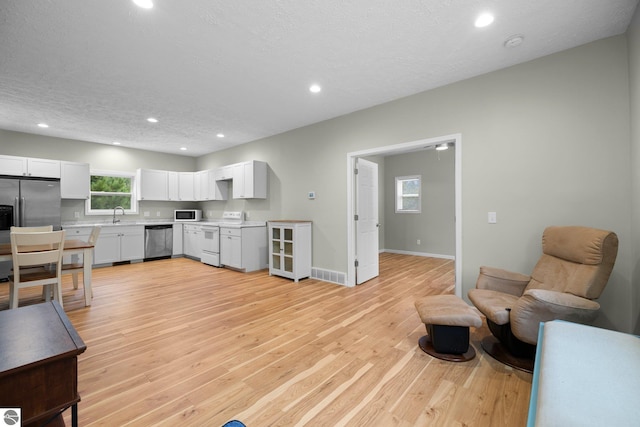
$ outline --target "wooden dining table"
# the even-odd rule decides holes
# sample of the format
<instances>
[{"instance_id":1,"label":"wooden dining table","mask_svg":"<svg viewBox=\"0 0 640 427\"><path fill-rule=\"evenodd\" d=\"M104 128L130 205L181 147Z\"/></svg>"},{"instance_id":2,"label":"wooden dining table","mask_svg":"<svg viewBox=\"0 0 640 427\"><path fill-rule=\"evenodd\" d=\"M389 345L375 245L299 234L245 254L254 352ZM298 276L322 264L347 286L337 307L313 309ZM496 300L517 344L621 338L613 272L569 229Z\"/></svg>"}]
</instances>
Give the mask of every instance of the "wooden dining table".
<instances>
[{"instance_id":1,"label":"wooden dining table","mask_svg":"<svg viewBox=\"0 0 640 427\"><path fill-rule=\"evenodd\" d=\"M93 252L94 245L82 240L76 239L70 239L64 241L63 255L83 254L83 283L85 299L85 306L91 306L92 290L91 284L92 276ZM2 243L0 246L0 261L12 261L12 252L10 243ZM34 247L34 251L37 251L37 247Z\"/></svg>"}]
</instances>

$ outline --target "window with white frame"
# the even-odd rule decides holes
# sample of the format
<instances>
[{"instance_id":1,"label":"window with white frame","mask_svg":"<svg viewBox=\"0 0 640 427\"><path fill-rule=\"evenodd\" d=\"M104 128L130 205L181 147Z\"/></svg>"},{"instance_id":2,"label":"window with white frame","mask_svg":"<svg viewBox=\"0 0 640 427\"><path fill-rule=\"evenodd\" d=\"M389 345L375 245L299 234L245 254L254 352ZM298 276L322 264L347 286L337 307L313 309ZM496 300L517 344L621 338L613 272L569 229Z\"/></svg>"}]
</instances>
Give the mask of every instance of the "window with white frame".
<instances>
[{"instance_id":1,"label":"window with white frame","mask_svg":"<svg viewBox=\"0 0 640 427\"><path fill-rule=\"evenodd\" d=\"M395 177L396 189L396 206L395 213L421 213L421 175L414 175L412 176Z\"/></svg>"},{"instance_id":2,"label":"window with white frame","mask_svg":"<svg viewBox=\"0 0 640 427\"><path fill-rule=\"evenodd\" d=\"M103 215L112 214L115 207L122 207L126 213L137 213L137 201L135 193L135 174L131 173L99 170L91 170L90 198L86 202L86 214Z\"/></svg>"}]
</instances>

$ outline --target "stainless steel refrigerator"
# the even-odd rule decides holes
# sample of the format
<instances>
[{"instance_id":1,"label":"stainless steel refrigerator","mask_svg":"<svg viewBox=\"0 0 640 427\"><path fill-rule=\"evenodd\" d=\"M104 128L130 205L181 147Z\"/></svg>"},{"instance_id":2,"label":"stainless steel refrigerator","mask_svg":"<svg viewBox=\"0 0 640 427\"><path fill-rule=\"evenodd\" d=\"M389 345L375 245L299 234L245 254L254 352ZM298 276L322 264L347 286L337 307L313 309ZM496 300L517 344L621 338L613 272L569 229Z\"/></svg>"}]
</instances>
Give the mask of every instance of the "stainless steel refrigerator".
<instances>
[{"instance_id":1,"label":"stainless steel refrigerator","mask_svg":"<svg viewBox=\"0 0 640 427\"><path fill-rule=\"evenodd\" d=\"M1 178L0 179L0 243L10 243L10 226L35 226L52 225L55 231L61 229L61 208L60 181L56 179ZM11 267L11 262L2 262L0 266L0 280L6 278Z\"/></svg>"}]
</instances>

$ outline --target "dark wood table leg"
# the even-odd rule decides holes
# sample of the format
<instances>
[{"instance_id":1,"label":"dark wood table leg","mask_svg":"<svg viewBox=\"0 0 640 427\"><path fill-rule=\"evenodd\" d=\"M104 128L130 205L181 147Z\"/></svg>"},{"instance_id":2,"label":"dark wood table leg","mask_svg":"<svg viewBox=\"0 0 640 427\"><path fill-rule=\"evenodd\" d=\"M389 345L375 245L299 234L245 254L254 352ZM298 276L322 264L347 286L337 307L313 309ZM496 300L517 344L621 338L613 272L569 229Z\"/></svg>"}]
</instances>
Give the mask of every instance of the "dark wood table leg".
<instances>
[{"instance_id":1,"label":"dark wood table leg","mask_svg":"<svg viewBox=\"0 0 640 427\"><path fill-rule=\"evenodd\" d=\"M72 427L78 427L78 412L77 403L76 403L72 405Z\"/></svg>"}]
</instances>

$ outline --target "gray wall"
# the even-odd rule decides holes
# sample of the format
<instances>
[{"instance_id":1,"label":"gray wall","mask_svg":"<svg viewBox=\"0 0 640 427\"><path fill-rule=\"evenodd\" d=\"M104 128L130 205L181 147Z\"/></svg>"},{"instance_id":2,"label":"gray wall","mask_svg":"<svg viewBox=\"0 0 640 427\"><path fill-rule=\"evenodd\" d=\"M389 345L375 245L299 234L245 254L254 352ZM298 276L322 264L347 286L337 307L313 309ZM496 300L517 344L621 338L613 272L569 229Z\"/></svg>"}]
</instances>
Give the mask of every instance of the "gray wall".
<instances>
[{"instance_id":1,"label":"gray wall","mask_svg":"<svg viewBox=\"0 0 640 427\"><path fill-rule=\"evenodd\" d=\"M631 318L634 334L640 334L640 8L637 8L628 32L629 67L630 73L630 101L631 118L630 122L631 134L631 182L632 190L631 194L632 206L632 234L630 238L632 242L632 256L633 264L632 287L628 304L631 304Z\"/></svg>"},{"instance_id":2,"label":"gray wall","mask_svg":"<svg viewBox=\"0 0 640 427\"><path fill-rule=\"evenodd\" d=\"M314 223L313 266L332 270L347 271L346 153L456 133L462 134L462 295L474 287L480 265L490 265L529 273L539 256L542 230L548 225L577 224L615 230L621 237L619 256L610 283L600 300L604 307L597 321L599 325L627 331L631 329L631 219L629 81L626 36L617 36L440 88L199 158L199 169L252 158L268 162L270 166L269 201L241 201L238 205L258 219L285 218L311 219ZM498 224L487 224L487 211L497 211ZM307 200L306 193L315 190L318 197L313 201Z\"/></svg>"},{"instance_id":3,"label":"gray wall","mask_svg":"<svg viewBox=\"0 0 640 427\"><path fill-rule=\"evenodd\" d=\"M347 153L439 136L460 133L462 137L462 295L473 287L481 264L529 273L540 254L540 238L544 227L553 224L577 224L614 230L620 237L620 252L610 283L600 300L603 307L597 324L629 332L635 326L638 310L631 281L637 258L631 236L631 193L629 65L626 36L617 36L509 68L292 131L198 158L192 171L250 159L263 160L269 163L269 199L205 203L203 209L218 212L228 209L242 209L250 212L250 219L308 219L313 221L313 266L346 272L347 252ZM104 148L86 145L86 158L78 158L66 142L63 150L44 146L59 143L53 139L41 139L26 152L13 147L15 134L0 133L0 152L10 154L60 158L93 162ZM135 166L173 169L188 168L191 161L177 156L177 165L143 162L148 153L143 153ZM487 224L487 211L497 211L498 224ZM317 192L316 200L307 200L308 190Z\"/></svg>"},{"instance_id":4,"label":"gray wall","mask_svg":"<svg viewBox=\"0 0 640 427\"><path fill-rule=\"evenodd\" d=\"M385 237L385 250L422 253L443 256L455 257L455 148L453 147L445 151L428 150L386 157L384 180L385 196L380 198L384 203L385 213L383 225ZM395 213L395 176L420 175L422 184L421 213ZM417 239L421 241L418 246Z\"/></svg>"}]
</instances>

